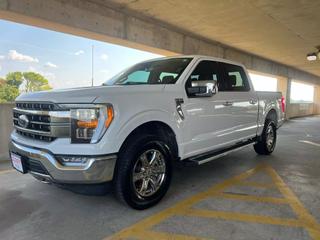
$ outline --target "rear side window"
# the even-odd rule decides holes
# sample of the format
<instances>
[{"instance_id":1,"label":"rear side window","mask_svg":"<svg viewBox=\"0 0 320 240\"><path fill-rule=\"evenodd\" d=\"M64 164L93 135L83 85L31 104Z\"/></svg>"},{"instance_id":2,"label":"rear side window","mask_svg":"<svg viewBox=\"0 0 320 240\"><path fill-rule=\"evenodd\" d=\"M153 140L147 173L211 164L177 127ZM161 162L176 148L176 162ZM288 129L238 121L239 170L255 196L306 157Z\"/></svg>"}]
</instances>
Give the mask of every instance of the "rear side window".
<instances>
[{"instance_id":1,"label":"rear side window","mask_svg":"<svg viewBox=\"0 0 320 240\"><path fill-rule=\"evenodd\" d=\"M219 83L219 91L249 91L250 89L249 83L246 75L244 70L241 66L225 63L218 63L221 67L222 71L222 78L220 82Z\"/></svg>"}]
</instances>

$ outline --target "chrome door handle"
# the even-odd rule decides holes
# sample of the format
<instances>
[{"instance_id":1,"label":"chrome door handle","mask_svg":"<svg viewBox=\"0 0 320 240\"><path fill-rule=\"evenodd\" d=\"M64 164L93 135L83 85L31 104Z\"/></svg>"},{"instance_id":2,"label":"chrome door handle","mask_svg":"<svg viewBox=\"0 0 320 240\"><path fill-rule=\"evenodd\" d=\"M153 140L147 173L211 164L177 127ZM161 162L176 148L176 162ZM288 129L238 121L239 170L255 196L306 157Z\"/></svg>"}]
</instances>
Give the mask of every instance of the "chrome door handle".
<instances>
[{"instance_id":1,"label":"chrome door handle","mask_svg":"<svg viewBox=\"0 0 320 240\"><path fill-rule=\"evenodd\" d=\"M249 100L249 103L253 105L257 103L258 100L257 99L253 99L253 98Z\"/></svg>"},{"instance_id":2,"label":"chrome door handle","mask_svg":"<svg viewBox=\"0 0 320 240\"><path fill-rule=\"evenodd\" d=\"M233 104L233 102L229 101L227 101L222 105L227 106L232 106Z\"/></svg>"}]
</instances>

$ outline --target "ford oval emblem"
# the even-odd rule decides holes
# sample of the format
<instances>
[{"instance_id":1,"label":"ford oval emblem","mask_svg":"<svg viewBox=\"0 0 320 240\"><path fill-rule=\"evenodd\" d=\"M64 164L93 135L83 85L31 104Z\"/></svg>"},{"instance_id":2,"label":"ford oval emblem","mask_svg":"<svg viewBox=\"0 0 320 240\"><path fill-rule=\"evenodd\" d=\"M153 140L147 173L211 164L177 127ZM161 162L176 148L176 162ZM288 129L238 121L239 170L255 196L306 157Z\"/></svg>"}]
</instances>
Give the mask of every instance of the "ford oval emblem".
<instances>
[{"instance_id":1,"label":"ford oval emblem","mask_svg":"<svg viewBox=\"0 0 320 240\"><path fill-rule=\"evenodd\" d=\"M25 115L20 115L18 119L18 122L19 126L24 127L22 128L27 128L29 124L29 120L27 116Z\"/></svg>"}]
</instances>

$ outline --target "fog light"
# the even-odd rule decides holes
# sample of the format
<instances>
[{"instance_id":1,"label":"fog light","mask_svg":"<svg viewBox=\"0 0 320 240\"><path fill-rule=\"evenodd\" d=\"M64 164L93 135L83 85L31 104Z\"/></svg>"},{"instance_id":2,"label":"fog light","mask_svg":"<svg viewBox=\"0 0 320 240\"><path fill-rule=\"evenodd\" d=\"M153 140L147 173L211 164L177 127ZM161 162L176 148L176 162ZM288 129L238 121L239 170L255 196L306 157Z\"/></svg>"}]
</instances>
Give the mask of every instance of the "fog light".
<instances>
[{"instance_id":1,"label":"fog light","mask_svg":"<svg viewBox=\"0 0 320 240\"><path fill-rule=\"evenodd\" d=\"M75 156L59 156L61 157L57 157L59 161L62 165L69 166L81 166L87 164L88 161L90 161L91 157Z\"/></svg>"}]
</instances>

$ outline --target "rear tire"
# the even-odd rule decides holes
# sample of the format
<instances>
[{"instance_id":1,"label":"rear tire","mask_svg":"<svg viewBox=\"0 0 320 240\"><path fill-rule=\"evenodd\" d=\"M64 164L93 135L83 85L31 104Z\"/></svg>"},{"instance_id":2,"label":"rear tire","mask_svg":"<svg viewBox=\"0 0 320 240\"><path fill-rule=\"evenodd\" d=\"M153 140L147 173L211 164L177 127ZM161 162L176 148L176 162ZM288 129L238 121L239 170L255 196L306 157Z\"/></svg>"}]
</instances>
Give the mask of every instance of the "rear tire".
<instances>
[{"instance_id":1,"label":"rear tire","mask_svg":"<svg viewBox=\"0 0 320 240\"><path fill-rule=\"evenodd\" d=\"M254 146L254 148L257 154L262 155L270 155L274 150L276 145L277 137L277 129L275 124L271 119L267 119L265 123L265 124L262 135L261 136L257 143Z\"/></svg>"},{"instance_id":2,"label":"rear tire","mask_svg":"<svg viewBox=\"0 0 320 240\"><path fill-rule=\"evenodd\" d=\"M172 160L172 156L169 147L160 136L145 134L135 134L127 141L120 151L116 169L114 185L116 195L118 199L135 209L141 210L146 209L155 205L163 198L167 191L171 182L172 168L171 164Z\"/></svg>"}]
</instances>

